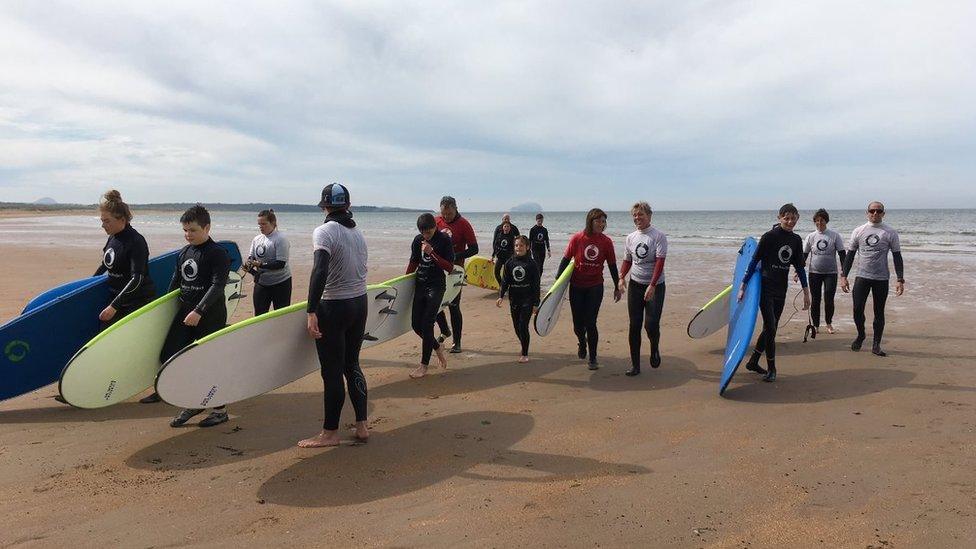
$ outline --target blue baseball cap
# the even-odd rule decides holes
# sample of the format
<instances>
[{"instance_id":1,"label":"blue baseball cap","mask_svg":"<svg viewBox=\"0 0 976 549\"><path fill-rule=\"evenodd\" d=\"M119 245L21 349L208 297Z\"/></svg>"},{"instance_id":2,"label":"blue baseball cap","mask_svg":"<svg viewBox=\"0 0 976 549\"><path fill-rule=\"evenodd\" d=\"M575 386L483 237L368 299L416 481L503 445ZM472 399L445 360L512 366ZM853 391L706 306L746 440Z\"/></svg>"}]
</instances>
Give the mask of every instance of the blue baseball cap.
<instances>
[{"instance_id":1,"label":"blue baseball cap","mask_svg":"<svg viewBox=\"0 0 976 549\"><path fill-rule=\"evenodd\" d=\"M338 183L333 183L323 188L320 203L317 205L321 208L330 207L348 207L350 204L350 195L348 189L344 186Z\"/></svg>"}]
</instances>

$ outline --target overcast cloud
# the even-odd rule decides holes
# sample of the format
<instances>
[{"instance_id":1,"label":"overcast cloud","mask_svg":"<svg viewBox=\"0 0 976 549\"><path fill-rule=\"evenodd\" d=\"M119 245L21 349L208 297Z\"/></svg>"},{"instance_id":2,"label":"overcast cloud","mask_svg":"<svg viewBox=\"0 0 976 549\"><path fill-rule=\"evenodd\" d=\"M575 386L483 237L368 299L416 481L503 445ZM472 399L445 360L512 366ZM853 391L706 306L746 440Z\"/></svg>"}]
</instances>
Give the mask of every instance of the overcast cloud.
<instances>
[{"instance_id":1,"label":"overcast cloud","mask_svg":"<svg viewBox=\"0 0 976 549\"><path fill-rule=\"evenodd\" d=\"M770 208L790 199L802 207L859 207L876 196L892 207L976 207L976 4L972 2L551 2L227 2L23 2L0 4L0 201L32 201L46 194L61 201L92 202L109 186L119 188L128 201L315 202L323 183L347 182L357 203L431 207L442 194L454 194L468 210L499 210L524 201L539 201L546 209L625 208L637 198L649 199L656 209Z\"/></svg>"}]
</instances>

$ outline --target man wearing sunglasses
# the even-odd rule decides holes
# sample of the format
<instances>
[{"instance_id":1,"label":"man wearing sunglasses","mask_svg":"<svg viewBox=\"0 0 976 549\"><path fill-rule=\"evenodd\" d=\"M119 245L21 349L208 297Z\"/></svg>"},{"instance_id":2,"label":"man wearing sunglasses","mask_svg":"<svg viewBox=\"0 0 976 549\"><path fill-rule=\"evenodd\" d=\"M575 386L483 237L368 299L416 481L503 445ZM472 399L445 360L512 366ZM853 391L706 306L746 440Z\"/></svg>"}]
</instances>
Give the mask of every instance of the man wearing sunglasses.
<instances>
[{"instance_id":1,"label":"man wearing sunglasses","mask_svg":"<svg viewBox=\"0 0 976 549\"><path fill-rule=\"evenodd\" d=\"M887 356L881 348L881 342L885 324L884 309L889 290L889 281L888 252L891 252L897 279L895 291L896 295L901 296L904 290L904 269L898 233L882 221L885 213L884 205L879 202L871 202L867 209L868 222L853 231L844 263L841 284L842 290L846 293L851 291L847 277L853 266L855 254L860 252L861 257L853 287L853 315L858 334L851 346L852 351L859 351L866 336L865 329L865 308L869 292L873 294L873 306L874 312L872 353L878 356Z\"/></svg>"}]
</instances>

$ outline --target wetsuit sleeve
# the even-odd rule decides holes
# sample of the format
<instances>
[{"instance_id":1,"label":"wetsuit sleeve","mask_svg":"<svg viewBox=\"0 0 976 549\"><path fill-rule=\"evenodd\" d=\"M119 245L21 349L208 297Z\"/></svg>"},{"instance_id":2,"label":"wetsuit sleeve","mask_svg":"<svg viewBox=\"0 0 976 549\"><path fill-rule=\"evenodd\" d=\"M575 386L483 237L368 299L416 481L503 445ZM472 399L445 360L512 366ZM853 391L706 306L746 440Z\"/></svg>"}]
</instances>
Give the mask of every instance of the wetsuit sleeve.
<instances>
[{"instance_id":1,"label":"wetsuit sleeve","mask_svg":"<svg viewBox=\"0 0 976 549\"><path fill-rule=\"evenodd\" d=\"M103 262L97 269L93 275L94 276L98 276L105 273L108 269L105 266Z\"/></svg>"},{"instance_id":2,"label":"wetsuit sleeve","mask_svg":"<svg viewBox=\"0 0 976 549\"><path fill-rule=\"evenodd\" d=\"M571 258L569 257L563 257L560 262L559 266L556 273L557 280L563 272L569 265Z\"/></svg>"},{"instance_id":3,"label":"wetsuit sleeve","mask_svg":"<svg viewBox=\"0 0 976 549\"><path fill-rule=\"evenodd\" d=\"M213 265L213 272L210 286L200 301L194 309L198 314L203 315L212 307L216 304L225 299L225 287L228 281L228 277L230 268L230 260L227 254L221 249L217 249L208 255Z\"/></svg>"},{"instance_id":4,"label":"wetsuit sleeve","mask_svg":"<svg viewBox=\"0 0 976 549\"><path fill-rule=\"evenodd\" d=\"M551 251L549 238L548 231L547 229L543 228L544 239L547 251Z\"/></svg>"},{"instance_id":5,"label":"wetsuit sleeve","mask_svg":"<svg viewBox=\"0 0 976 549\"><path fill-rule=\"evenodd\" d=\"M434 258L438 265L448 274L452 272L454 268L454 257L453 244L449 238L442 239L443 243L438 247L441 249L435 249Z\"/></svg>"},{"instance_id":6,"label":"wetsuit sleeve","mask_svg":"<svg viewBox=\"0 0 976 549\"><path fill-rule=\"evenodd\" d=\"M663 273L666 259L665 257L660 257L655 261L655 266L650 284L652 286L656 286L660 278Z\"/></svg>"},{"instance_id":7,"label":"wetsuit sleeve","mask_svg":"<svg viewBox=\"0 0 976 549\"><path fill-rule=\"evenodd\" d=\"M897 279L900 283L904 281L904 266L902 254L900 251L897 251L892 253L893 260Z\"/></svg>"},{"instance_id":8,"label":"wetsuit sleeve","mask_svg":"<svg viewBox=\"0 0 976 549\"><path fill-rule=\"evenodd\" d=\"M144 267L148 262L148 246L143 242L130 251L130 269L131 277L126 285L113 300L111 304L116 309L122 304L143 285L145 278L148 274L144 272Z\"/></svg>"},{"instance_id":9,"label":"wetsuit sleeve","mask_svg":"<svg viewBox=\"0 0 976 549\"><path fill-rule=\"evenodd\" d=\"M498 244L500 236L498 230L496 230L493 240L492 245L492 251L491 258L493 259L497 256L499 248L499 244Z\"/></svg>"},{"instance_id":10,"label":"wetsuit sleeve","mask_svg":"<svg viewBox=\"0 0 976 549\"><path fill-rule=\"evenodd\" d=\"M444 258L440 256L435 252L431 254L433 259L438 266L448 274L452 272L454 267L453 262Z\"/></svg>"},{"instance_id":11,"label":"wetsuit sleeve","mask_svg":"<svg viewBox=\"0 0 976 549\"><path fill-rule=\"evenodd\" d=\"M499 299L504 298L509 286L509 281L512 277L509 263L507 262L503 265L503 270L502 272L503 276L500 282Z\"/></svg>"},{"instance_id":12,"label":"wetsuit sleeve","mask_svg":"<svg viewBox=\"0 0 976 549\"><path fill-rule=\"evenodd\" d=\"M417 236L411 243L411 251L409 261L411 263L419 265L421 258L421 237Z\"/></svg>"},{"instance_id":13,"label":"wetsuit sleeve","mask_svg":"<svg viewBox=\"0 0 976 549\"><path fill-rule=\"evenodd\" d=\"M837 251L840 261L842 268L845 263L846 257L846 252L842 247L837 249Z\"/></svg>"},{"instance_id":14,"label":"wetsuit sleeve","mask_svg":"<svg viewBox=\"0 0 976 549\"><path fill-rule=\"evenodd\" d=\"M632 261L629 259L625 259L622 263L621 267L620 276L621 278L625 278L631 269L632 265ZM628 254L629 256L629 251Z\"/></svg>"},{"instance_id":15,"label":"wetsuit sleeve","mask_svg":"<svg viewBox=\"0 0 976 549\"><path fill-rule=\"evenodd\" d=\"M468 221L464 218L463 237L467 246L465 250L455 255L455 261L463 261L468 258L475 256L479 251L477 240L473 228Z\"/></svg>"},{"instance_id":16,"label":"wetsuit sleeve","mask_svg":"<svg viewBox=\"0 0 976 549\"><path fill-rule=\"evenodd\" d=\"M849 274L852 269L854 261L856 254L856 248L852 248L847 252L844 260L842 272L842 276L846 278Z\"/></svg>"},{"instance_id":17,"label":"wetsuit sleeve","mask_svg":"<svg viewBox=\"0 0 976 549\"><path fill-rule=\"evenodd\" d=\"M619 275L615 261L614 263L609 263L608 266L613 284L616 289L619 284Z\"/></svg>"},{"instance_id":18,"label":"wetsuit sleeve","mask_svg":"<svg viewBox=\"0 0 976 549\"><path fill-rule=\"evenodd\" d=\"M605 242L605 247L606 259L611 278L615 288L617 288L619 284L619 275L616 262L615 249L608 237Z\"/></svg>"},{"instance_id":19,"label":"wetsuit sleeve","mask_svg":"<svg viewBox=\"0 0 976 549\"><path fill-rule=\"evenodd\" d=\"M167 293L180 288L180 266L182 257L182 253L178 257L177 264L175 268L169 285L167 291Z\"/></svg>"},{"instance_id":20,"label":"wetsuit sleeve","mask_svg":"<svg viewBox=\"0 0 976 549\"><path fill-rule=\"evenodd\" d=\"M837 251L842 267L845 262L846 252L844 245L843 240L839 233L837 233L835 241L835 248Z\"/></svg>"},{"instance_id":21,"label":"wetsuit sleeve","mask_svg":"<svg viewBox=\"0 0 976 549\"><path fill-rule=\"evenodd\" d=\"M323 294L328 276L330 257L329 252L321 248L314 251L314 263L310 278L308 300L306 309L307 313L311 313L315 312Z\"/></svg>"},{"instance_id":22,"label":"wetsuit sleeve","mask_svg":"<svg viewBox=\"0 0 976 549\"><path fill-rule=\"evenodd\" d=\"M760 241L752 258L749 263L743 278L742 284L746 284L754 273L762 255L768 245L769 237L764 234Z\"/></svg>"},{"instance_id":23,"label":"wetsuit sleeve","mask_svg":"<svg viewBox=\"0 0 976 549\"><path fill-rule=\"evenodd\" d=\"M537 266L534 262L529 265L532 277L531 288L531 293L533 300L532 305L535 307L539 306L540 302L541 284L541 276Z\"/></svg>"},{"instance_id":24,"label":"wetsuit sleeve","mask_svg":"<svg viewBox=\"0 0 976 549\"><path fill-rule=\"evenodd\" d=\"M408 264L407 268L406 269L405 274L410 274L416 271L419 264L419 263L415 262L411 260Z\"/></svg>"}]
</instances>

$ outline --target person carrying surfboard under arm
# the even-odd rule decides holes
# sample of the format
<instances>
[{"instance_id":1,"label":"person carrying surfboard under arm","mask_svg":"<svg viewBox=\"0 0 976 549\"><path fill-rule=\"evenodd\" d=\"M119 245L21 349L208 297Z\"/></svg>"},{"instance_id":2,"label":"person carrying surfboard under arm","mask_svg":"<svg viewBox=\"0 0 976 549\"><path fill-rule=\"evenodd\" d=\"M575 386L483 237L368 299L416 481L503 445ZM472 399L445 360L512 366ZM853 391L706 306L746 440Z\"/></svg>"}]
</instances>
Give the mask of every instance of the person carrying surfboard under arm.
<instances>
[{"instance_id":1,"label":"person carrying surfboard under arm","mask_svg":"<svg viewBox=\"0 0 976 549\"><path fill-rule=\"evenodd\" d=\"M418 217L417 226L420 232L411 243L411 254L406 274L416 272L411 321L413 331L422 338L422 352L420 364L410 375L411 379L426 376L432 352L436 352L441 367L446 369L448 365L443 347L434 336L434 325L437 314L440 310L446 288L446 275L452 272L454 256L451 239L443 233L439 232L433 215L425 212Z\"/></svg>"},{"instance_id":2,"label":"person carrying surfboard under arm","mask_svg":"<svg viewBox=\"0 0 976 549\"><path fill-rule=\"evenodd\" d=\"M888 356L880 347L885 325L885 306L889 290L890 274L887 257L890 250L896 274L896 295L901 296L904 291L904 265L898 233L883 221L885 210L884 204L876 201L869 204L867 210L868 222L853 231L844 263L841 281L842 290L846 293L851 291L848 279L856 254L860 251L861 257L853 288L853 315L858 335L851 345L852 351L859 351L866 337L865 326L865 307L869 292L873 294L873 308L874 312L872 353L878 356Z\"/></svg>"},{"instance_id":3,"label":"person carrying surfboard under arm","mask_svg":"<svg viewBox=\"0 0 976 549\"><path fill-rule=\"evenodd\" d=\"M499 296L496 301L496 306L501 307L505 293L509 292L510 308L513 325L521 346L521 352L518 362L525 363L529 361L528 354L530 339L529 325L533 315L537 312L540 301L540 275L535 261L529 254L530 241L525 235L519 235L514 242L514 255L504 265L504 272L500 284Z\"/></svg>"},{"instance_id":4,"label":"person carrying surfboard under arm","mask_svg":"<svg viewBox=\"0 0 976 549\"><path fill-rule=\"evenodd\" d=\"M619 287L619 279L613 243L604 233L607 223L607 214L599 208L593 208L586 215L585 228L571 237L556 274L557 279L573 259L575 266L571 276L569 292L574 331L578 340L578 358L583 359L589 357L589 370L598 370L597 353L598 338L597 319L604 293L603 271L605 262L610 272L614 290L614 302L619 302L622 293Z\"/></svg>"},{"instance_id":5,"label":"person carrying surfboard under arm","mask_svg":"<svg viewBox=\"0 0 976 549\"><path fill-rule=\"evenodd\" d=\"M544 214L538 213L535 218L537 223L530 229L529 239L531 243L531 255L537 265L540 277L543 271L544 263L546 258L551 256L551 251L548 231L544 225Z\"/></svg>"},{"instance_id":6,"label":"person carrying surfboard under arm","mask_svg":"<svg viewBox=\"0 0 976 549\"><path fill-rule=\"evenodd\" d=\"M210 214L204 206L198 204L186 210L180 219L188 245L181 250L168 291L180 289L179 308L171 324L160 354L160 363L164 363L182 349L194 341L224 328L227 322L225 291L231 262L226 250L210 238L211 220ZM210 414L198 424L202 427L210 427L229 421L225 407L221 406L213 409ZM171 428L184 425L188 420L204 411L204 409L183 409L170 423Z\"/></svg>"},{"instance_id":7,"label":"person carrying surfboard under arm","mask_svg":"<svg viewBox=\"0 0 976 549\"><path fill-rule=\"evenodd\" d=\"M467 219L460 215L455 197L443 196L440 202L440 215L435 218L438 230L451 238L454 252L454 264L464 268L465 260L476 255L479 250L475 233ZM444 311L440 311L437 316L437 321L441 334L438 341L443 341L448 337L453 336L453 344L450 353L461 353L461 335L463 324L463 319L460 306L461 296L460 291L457 296L448 306L452 325L448 327L447 317Z\"/></svg>"},{"instance_id":8,"label":"person carrying surfboard under arm","mask_svg":"<svg viewBox=\"0 0 976 549\"><path fill-rule=\"evenodd\" d=\"M278 231L277 218L273 208L260 211L257 219L260 232L252 241L245 268L254 278L253 302L255 317L267 313L272 307L277 310L290 305L292 290L292 276L288 263L290 246L288 240Z\"/></svg>"},{"instance_id":9,"label":"person carrying surfboard under arm","mask_svg":"<svg viewBox=\"0 0 976 549\"><path fill-rule=\"evenodd\" d=\"M779 223L763 235L749 264L737 293L736 301L742 301L748 281L755 273L759 264L762 278L759 307L763 322L763 329L757 340L754 351L746 366L748 370L764 375L763 380L769 382L775 381L777 373L775 362L775 340L778 322L784 308L787 294L789 269L791 264L798 275L803 290L804 300L803 310L808 310L811 301L806 272L804 267L802 240L793 231L800 215L794 204L788 203L781 207L778 214ZM768 370L764 370L758 363L764 352L766 356Z\"/></svg>"},{"instance_id":10,"label":"person carrying surfboard under arm","mask_svg":"<svg viewBox=\"0 0 976 549\"><path fill-rule=\"evenodd\" d=\"M298 446L306 448L340 445L338 430L341 410L344 404L347 385L356 418L354 438L360 442L367 442L369 435L367 424L367 382L358 362L366 326L368 311L367 285L366 281L368 252L365 238L356 225L349 210L351 202L348 188L334 182L323 189L319 207L328 212L324 222L313 231L314 263L309 284L307 330L310 337L314 338L324 384L324 419L322 431L316 435L298 442Z\"/></svg>"},{"instance_id":11,"label":"person carrying surfboard under arm","mask_svg":"<svg viewBox=\"0 0 976 549\"><path fill-rule=\"evenodd\" d=\"M493 244L492 260L494 264L494 273L496 281L500 284L502 279L502 270L506 262L511 258L513 254L515 238L520 235L513 229L513 225L508 221L504 221L501 226L501 231L496 234Z\"/></svg>"},{"instance_id":12,"label":"person carrying surfboard under arm","mask_svg":"<svg viewBox=\"0 0 976 549\"><path fill-rule=\"evenodd\" d=\"M660 321L663 311L666 290L664 276L664 268L668 245L666 234L651 226L652 209L646 201L640 201L633 205L631 211L636 230L628 235L626 241L626 253L621 269L619 286L622 293L626 290L629 316L629 343L632 367L625 375L630 376L640 375L640 352L642 341L642 327L651 343L650 362L651 368L658 368L662 362L659 350L660 338ZM628 273L630 277L630 284L626 283Z\"/></svg>"}]
</instances>

